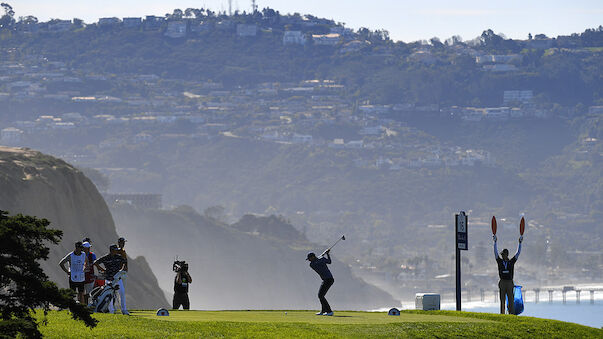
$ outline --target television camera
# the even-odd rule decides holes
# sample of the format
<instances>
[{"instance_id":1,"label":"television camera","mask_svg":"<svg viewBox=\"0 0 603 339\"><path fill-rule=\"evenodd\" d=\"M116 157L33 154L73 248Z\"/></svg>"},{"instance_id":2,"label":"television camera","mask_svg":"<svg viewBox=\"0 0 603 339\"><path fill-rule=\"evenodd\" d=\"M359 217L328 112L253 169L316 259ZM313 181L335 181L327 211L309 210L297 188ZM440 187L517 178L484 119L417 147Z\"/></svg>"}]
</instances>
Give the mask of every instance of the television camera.
<instances>
[{"instance_id":1,"label":"television camera","mask_svg":"<svg viewBox=\"0 0 603 339\"><path fill-rule=\"evenodd\" d=\"M179 260L175 260L173 264L173 271L176 272L187 272L188 270L188 265L184 260L180 261Z\"/></svg>"}]
</instances>

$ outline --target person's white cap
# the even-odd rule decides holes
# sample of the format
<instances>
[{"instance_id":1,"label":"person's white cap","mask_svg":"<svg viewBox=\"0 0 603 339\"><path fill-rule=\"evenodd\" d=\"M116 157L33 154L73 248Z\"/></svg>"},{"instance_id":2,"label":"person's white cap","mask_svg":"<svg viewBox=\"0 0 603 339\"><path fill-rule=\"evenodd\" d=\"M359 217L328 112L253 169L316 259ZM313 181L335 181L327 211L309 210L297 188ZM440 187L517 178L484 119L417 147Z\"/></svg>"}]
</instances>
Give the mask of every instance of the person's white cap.
<instances>
[{"instance_id":1,"label":"person's white cap","mask_svg":"<svg viewBox=\"0 0 603 339\"><path fill-rule=\"evenodd\" d=\"M88 242L85 242L81 245L85 248L90 248L91 246L92 245Z\"/></svg>"}]
</instances>

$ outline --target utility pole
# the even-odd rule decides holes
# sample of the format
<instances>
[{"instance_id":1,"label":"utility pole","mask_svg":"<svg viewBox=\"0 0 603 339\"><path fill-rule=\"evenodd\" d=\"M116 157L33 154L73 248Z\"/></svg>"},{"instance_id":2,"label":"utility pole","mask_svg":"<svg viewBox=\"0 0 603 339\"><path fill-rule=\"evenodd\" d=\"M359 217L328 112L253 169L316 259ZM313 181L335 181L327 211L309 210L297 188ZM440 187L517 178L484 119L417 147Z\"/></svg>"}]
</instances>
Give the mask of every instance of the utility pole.
<instances>
[{"instance_id":1,"label":"utility pole","mask_svg":"<svg viewBox=\"0 0 603 339\"><path fill-rule=\"evenodd\" d=\"M228 2L229 6L228 8L229 14L229 16L232 16L232 0L229 0Z\"/></svg>"},{"instance_id":2,"label":"utility pole","mask_svg":"<svg viewBox=\"0 0 603 339\"><path fill-rule=\"evenodd\" d=\"M258 7L256 3L256 0L252 0L252 13L255 13L256 12Z\"/></svg>"}]
</instances>

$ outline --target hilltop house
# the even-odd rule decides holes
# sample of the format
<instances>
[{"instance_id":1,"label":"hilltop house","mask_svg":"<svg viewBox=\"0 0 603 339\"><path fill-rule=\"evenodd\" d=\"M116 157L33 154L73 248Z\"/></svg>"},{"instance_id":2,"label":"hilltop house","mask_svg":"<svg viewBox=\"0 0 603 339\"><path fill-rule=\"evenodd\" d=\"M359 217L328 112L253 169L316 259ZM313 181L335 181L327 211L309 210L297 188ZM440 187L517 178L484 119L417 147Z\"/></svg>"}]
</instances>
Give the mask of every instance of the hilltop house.
<instances>
[{"instance_id":1,"label":"hilltop house","mask_svg":"<svg viewBox=\"0 0 603 339\"><path fill-rule=\"evenodd\" d=\"M483 68L484 70L494 72L510 72L518 70L518 69L515 65L505 64L496 64L492 65L484 65Z\"/></svg>"},{"instance_id":2,"label":"hilltop house","mask_svg":"<svg viewBox=\"0 0 603 339\"><path fill-rule=\"evenodd\" d=\"M283 40L283 44L286 45L292 45L296 44L299 45L303 45L307 42L305 36L302 31L285 31L284 33Z\"/></svg>"},{"instance_id":3,"label":"hilltop house","mask_svg":"<svg viewBox=\"0 0 603 339\"><path fill-rule=\"evenodd\" d=\"M312 39L314 44L317 45L324 45L333 46L340 42L341 38L341 34L331 33L330 34L318 35L312 35Z\"/></svg>"},{"instance_id":4,"label":"hilltop house","mask_svg":"<svg viewBox=\"0 0 603 339\"><path fill-rule=\"evenodd\" d=\"M531 49L547 49L553 46L553 39L545 37L542 38L539 38L531 39L527 41L526 42L527 47Z\"/></svg>"},{"instance_id":5,"label":"hilltop house","mask_svg":"<svg viewBox=\"0 0 603 339\"><path fill-rule=\"evenodd\" d=\"M507 55L479 55L475 57L476 59L476 63L479 64L495 63L500 64L506 64L515 62L519 62L522 60L522 56L517 54L511 54Z\"/></svg>"},{"instance_id":6,"label":"hilltop house","mask_svg":"<svg viewBox=\"0 0 603 339\"><path fill-rule=\"evenodd\" d=\"M235 24L232 20L222 20L215 24L216 29L223 31L232 31L233 28Z\"/></svg>"},{"instance_id":7,"label":"hilltop house","mask_svg":"<svg viewBox=\"0 0 603 339\"><path fill-rule=\"evenodd\" d=\"M385 129L383 126L379 125L377 126L366 126L362 128L359 132L360 135L381 135L382 133Z\"/></svg>"},{"instance_id":8,"label":"hilltop house","mask_svg":"<svg viewBox=\"0 0 603 339\"><path fill-rule=\"evenodd\" d=\"M142 18L138 17L126 17L128 18L123 18L123 27L125 28L134 29L139 28L142 24Z\"/></svg>"},{"instance_id":9,"label":"hilltop house","mask_svg":"<svg viewBox=\"0 0 603 339\"><path fill-rule=\"evenodd\" d=\"M411 60L417 61L422 63L426 65L432 65L436 63L437 62L437 58L428 50L419 49L412 53L408 58Z\"/></svg>"},{"instance_id":10,"label":"hilltop house","mask_svg":"<svg viewBox=\"0 0 603 339\"><path fill-rule=\"evenodd\" d=\"M202 21L200 22L191 22L189 26L191 32L198 33L209 31L211 31L213 27L213 22Z\"/></svg>"},{"instance_id":11,"label":"hilltop house","mask_svg":"<svg viewBox=\"0 0 603 339\"><path fill-rule=\"evenodd\" d=\"M150 15L152 16L146 16L146 17L144 21L144 30L148 30L150 31L155 30L159 30L164 21L163 17L154 16Z\"/></svg>"},{"instance_id":12,"label":"hilltop house","mask_svg":"<svg viewBox=\"0 0 603 339\"><path fill-rule=\"evenodd\" d=\"M48 24L48 30L51 32L63 32L67 31L71 28L72 24L71 20L61 20L57 19Z\"/></svg>"},{"instance_id":13,"label":"hilltop house","mask_svg":"<svg viewBox=\"0 0 603 339\"><path fill-rule=\"evenodd\" d=\"M603 113L603 106L590 106L588 111L590 115L591 114L599 114Z\"/></svg>"},{"instance_id":14,"label":"hilltop house","mask_svg":"<svg viewBox=\"0 0 603 339\"><path fill-rule=\"evenodd\" d=\"M503 104L506 105L510 103L514 103L527 104L531 103L533 98L533 90L508 90L503 92Z\"/></svg>"},{"instance_id":15,"label":"hilltop house","mask_svg":"<svg viewBox=\"0 0 603 339\"><path fill-rule=\"evenodd\" d=\"M256 36L257 32L257 26L254 24L237 24L236 29L237 36L242 37L249 37Z\"/></svg>"},{"instance_id":16,"label":"hilltop house","mask_svg":"<svg viewBox=\"0 0 603 339\"><path fill-rule=\"evenodd\" d=\"M187 25L185 21L169 21L168 24L166 31L164 35L171 38L182 38L186 36L187 29Z\"/></svg>"},{"instance_id":17,"label":"hilltop house","mask_svg":"<svg viewBox=\"0 0 603 339\"><path fill-rule=\"evenodd\" d=\"M110 17L106 18L100 18L98 22L98 26L103 27L105 27L116 26L120 24L120 19L115 17Z\"/></svg>"},{"instance_id":18,"label":"hilltop house","mask_svg":"<svg viewBox=\"0 0 603 339\"><path fill-rule=\"evenodd\" d=\"M292 137L291 141L293 142L291 143L302 144L306 143L310 144L313 142L313 138L312 135L303 135L295 133Z\"/></svg>"}]
</instances>

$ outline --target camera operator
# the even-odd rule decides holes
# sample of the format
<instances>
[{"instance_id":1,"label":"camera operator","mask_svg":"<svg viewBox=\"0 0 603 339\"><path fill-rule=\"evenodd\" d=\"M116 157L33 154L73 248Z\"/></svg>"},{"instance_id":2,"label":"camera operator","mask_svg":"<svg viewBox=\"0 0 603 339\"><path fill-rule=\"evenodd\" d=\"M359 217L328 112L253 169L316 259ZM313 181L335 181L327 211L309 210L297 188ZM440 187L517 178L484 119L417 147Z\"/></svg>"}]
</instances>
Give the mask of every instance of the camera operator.
<instances>
[{"instance_id":1,"label":"camera operator","mask_svg":"<svg viewBox=\"0 0 603 339\"><path fill-rule=\"evenodd\" d=\"M190 310L190 303L188 295L189 285L193 281L188 271L188 265L183 261L180 262L175 262L173 268L177 273L175 277L174 284L173 310L174 309L178 310L181 304L184 310Z\"/></svg>"}]
</instances>

